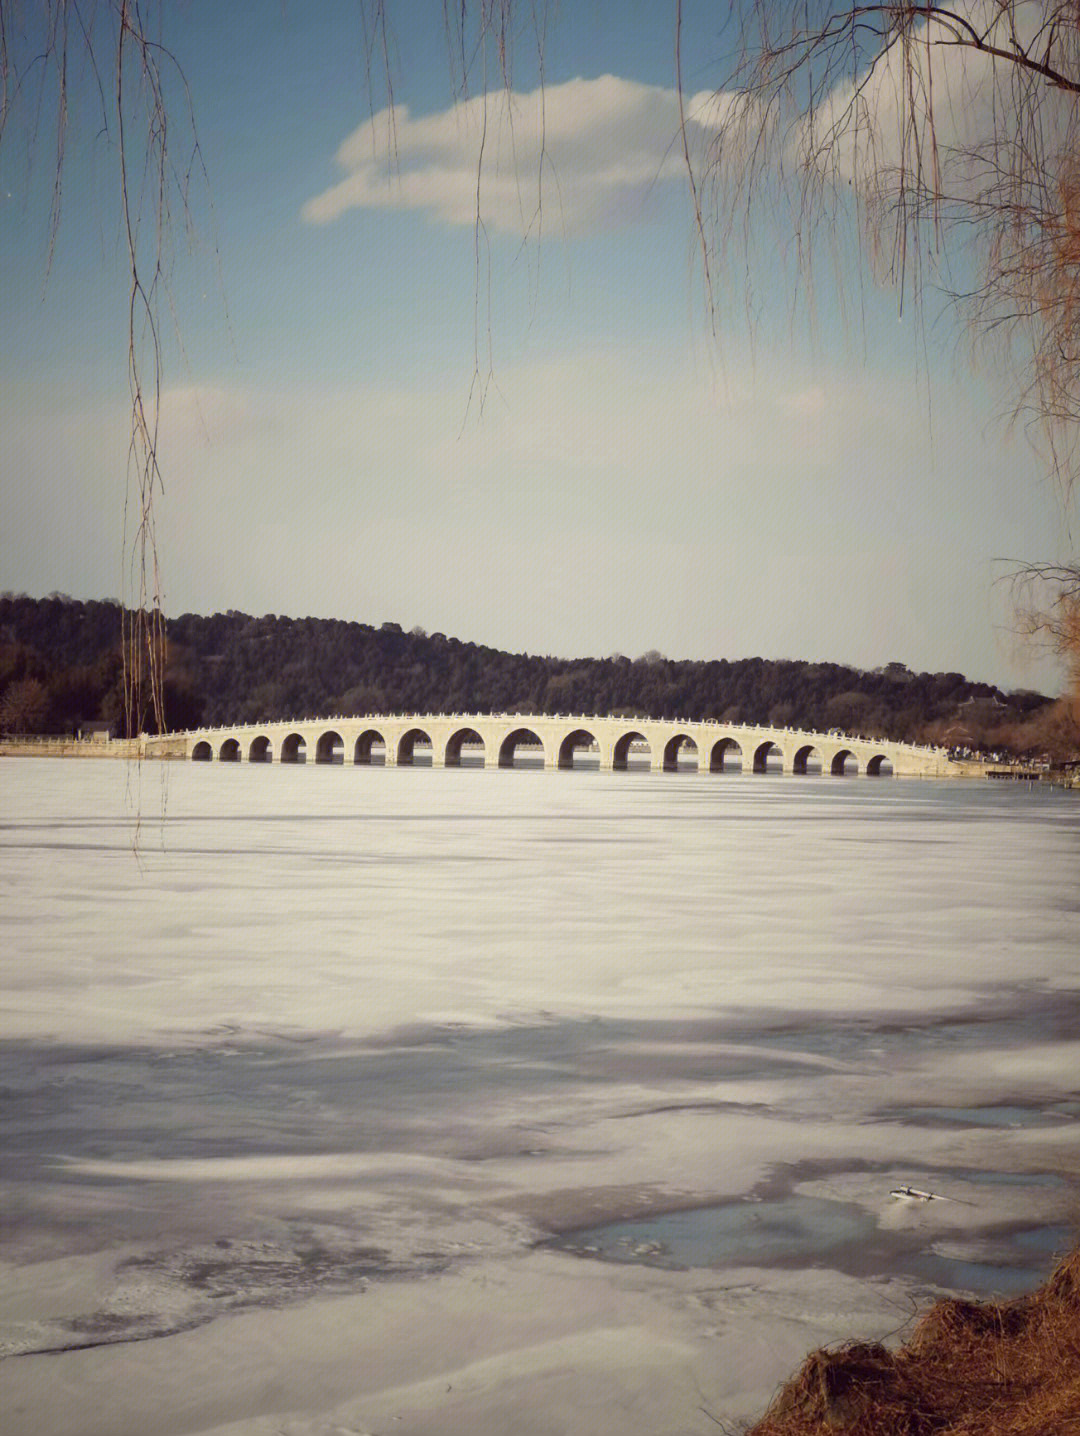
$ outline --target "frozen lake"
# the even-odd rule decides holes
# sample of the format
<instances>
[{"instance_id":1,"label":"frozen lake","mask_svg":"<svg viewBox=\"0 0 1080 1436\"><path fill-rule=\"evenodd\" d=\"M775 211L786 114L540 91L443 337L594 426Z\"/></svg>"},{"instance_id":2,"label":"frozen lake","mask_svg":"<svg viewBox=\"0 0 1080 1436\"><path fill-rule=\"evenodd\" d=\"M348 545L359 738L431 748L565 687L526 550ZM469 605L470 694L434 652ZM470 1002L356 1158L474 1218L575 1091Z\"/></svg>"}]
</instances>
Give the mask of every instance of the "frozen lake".
<instances>
[{"instance_id":1,"label":"frozen lake","mask_svg":"<svg viewBox=\"0 0 1080 1436\"><path fill-rule=\"evenodd\" d=\"M329 1436L333 1433L687 1433L753 1414L813 1344L896 1330L936 1290L1013 1292L1035 1281L1075 1232L1080 1148L1080 805L1073 796L1018 785L727 775L150 764L0 759L0 1199L0 1402L7 1435L149 1436L208 1431L246 1436ZM931 1202L889 1196L905 1185L940 1195Z\"/></svg>"}]
</instances>

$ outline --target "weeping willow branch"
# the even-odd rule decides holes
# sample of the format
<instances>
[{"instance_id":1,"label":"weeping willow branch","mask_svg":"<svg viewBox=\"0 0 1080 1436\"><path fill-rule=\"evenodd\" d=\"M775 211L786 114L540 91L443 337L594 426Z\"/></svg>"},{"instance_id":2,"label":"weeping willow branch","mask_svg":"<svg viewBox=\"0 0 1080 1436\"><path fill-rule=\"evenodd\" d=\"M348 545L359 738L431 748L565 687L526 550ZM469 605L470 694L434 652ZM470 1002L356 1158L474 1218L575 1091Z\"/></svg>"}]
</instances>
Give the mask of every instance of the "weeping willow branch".
<instances>
[{"instance_id":1,"label":"weeping willow branch","mask_svg":"<svg viewBox=\"0 0 1080 1436\"><path fill-rule=\"evenodd\" d=\"M17 111L24 116L32 152L52 114L52 184L45 272L51 267L60 223L67 144L74 109L92 108L99 141L115 160L119 195L120 242L128 283L126 358L130 408L123 538L122 594L125 727L130 735L149 725L164 731L164 627L156 532L156 504L165 490L158 452L163 372L162 334L163 306L168 294L170 246L177 212L190 222L189 195L193 175L206 179L188 88L182 69L150 23L160 23L160 4L135 0L0 0L0 142L7 142L9 121ZM185 141L180 161L174 160L174 130ZM112 86L105 82L111 56Z\"/></svg>"},{"instance_id":2,"label":"weeping willow branch","mask_svg":"<svg viewBox=\"0 0 1080 1436\"><path fill-rule=\"evenodd\" d=\"M121 10L117 46L115 103L123 225L130 280L128 315L128 378L131 404L127 502L125 508L125 552L129 554L134 602L123 606L125 725L129 733L142 729L144 711L148 706L158 731L164 731L164 631L154 515L155 495L164 488L158 458L158 429L161 393L161 349L157 317L159 290L162 279L162 239L168 214L167 149L168 122L157 55L138 24L138 9L125 2ZM142 182L148 187L155 231L149 274L143 268L139 241L143 207L133 190L129 133L125 121L129 55L135 68L136 81L145 91L149 125L145 135ZM133 516L134 532L128 535Z\"/></svg>"},{"instance_id":3,"label":"weeping willow branch","mask_svg":"<svg viewBox=\"0 0 1080 1436\"><path fill-rule=\"evenodd\" d=\"M977 358L994 342L996 360L1007 359L1016 418L1033 425L1066 501L1080 476L1080 12L1072 0L980 0L958 7L910 3L833 5L755 0L729 10L740 26L736 60L720 88L726 103L703 175L711 194L714 244L725 259L754 243L753 226L762 215L791 225L801 269L808 271L822 239L852 215L875 276L896 287L899 305L942 294L958 303L972 323Z\"/></svg>"},{"instance_id":4,"label":"weeping willow branch","mask_svg":"<svg viewBox=\"0 0 1080 1436\"><path fill-rule=\"evenodd\" d=\"M795 244L795 282L809 283L820 256L850 224L858 235L859 255L846 255L836 270L840 297L863 258L874 278L896 287L899 307L950 300L969 324L975 361L1006 377L1006 411L1022 426L1057 486L1063 543L1075 543L1070 517L1080 479L1080 10L1073 0L972 0L955 7L898 0L889 4L750 0L727 7L736 36L733 62L717 91L718 125L702 175L716 273L745 263L766 234L787 226ZM1050 636L1074 674L1080 634L1075 618L1080 559L1020 566L1018 584L1040 600L1020 608L1027 631Z\"/></svg>"}]
</instances>

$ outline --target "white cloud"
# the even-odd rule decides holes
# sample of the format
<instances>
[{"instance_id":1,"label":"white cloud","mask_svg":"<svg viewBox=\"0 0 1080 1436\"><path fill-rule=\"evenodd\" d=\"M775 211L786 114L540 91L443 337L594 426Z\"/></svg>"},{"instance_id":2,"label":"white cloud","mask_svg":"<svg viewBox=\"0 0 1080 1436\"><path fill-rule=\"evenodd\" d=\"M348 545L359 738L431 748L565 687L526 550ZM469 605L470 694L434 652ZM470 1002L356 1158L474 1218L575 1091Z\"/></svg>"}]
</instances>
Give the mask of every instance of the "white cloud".
<instances>
[{"instance_id":1,"label":"white cloud","mask_svg":"<svg viewBox=\"0 0 1080 1436\"><path fill-rule=\"evenodd\" d=\"M640 217L656 185L680 176L683 164L677 92L608 75L589 80L580 78L527 93L497 91L467 99L442 112L415 118L406 106L378 113L343 140L335 158L345 177L304 204L302 217L313 223L328 223L354 207L420 210L449 225L473 225L479 204L487 228L524 235L536 230L542 212L544 228L575 235ZM686 105L688 139L695 150L717 124L724 98L701 94Z\"/></svg>"}]
</instances>

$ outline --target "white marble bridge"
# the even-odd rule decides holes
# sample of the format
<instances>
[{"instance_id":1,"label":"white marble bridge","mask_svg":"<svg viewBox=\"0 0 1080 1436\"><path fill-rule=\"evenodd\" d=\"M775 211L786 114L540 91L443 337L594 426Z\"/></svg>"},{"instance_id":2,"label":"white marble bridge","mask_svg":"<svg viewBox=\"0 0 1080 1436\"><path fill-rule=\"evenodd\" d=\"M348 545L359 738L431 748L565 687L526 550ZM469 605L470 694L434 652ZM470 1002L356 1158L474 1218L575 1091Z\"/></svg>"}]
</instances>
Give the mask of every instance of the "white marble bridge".
<instances>
[{"instance_id":1,"label":"white marble bridge","mask_svg":"<svg viewBox=\"0 0 1080 1436\"><path fill-rule=\"evenodd\" d=\"M695 765L699 773L731 771L809 774L942 777L963 775L963 765L951 761L944 750L884 740L753 725L628 717L505 713L345 716L220 727L141 739L144 755L220 762L283 763L455 767L463 764L510 768L517 764L567 770L578 765L616 771L642 766L670 772Z\"/></svg>"}]
</instances>

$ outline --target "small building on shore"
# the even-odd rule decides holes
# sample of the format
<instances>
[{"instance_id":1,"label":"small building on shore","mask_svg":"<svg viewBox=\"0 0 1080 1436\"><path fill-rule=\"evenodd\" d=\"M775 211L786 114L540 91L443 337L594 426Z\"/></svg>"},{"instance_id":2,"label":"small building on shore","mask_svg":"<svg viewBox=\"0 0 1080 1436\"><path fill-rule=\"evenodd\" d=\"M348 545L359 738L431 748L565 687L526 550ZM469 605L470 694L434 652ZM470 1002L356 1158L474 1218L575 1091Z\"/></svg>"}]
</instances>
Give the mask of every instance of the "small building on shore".
<instances>
[{"instance_id":1,"label":"small building on shore","mask_svg":"<svg viewBox=\"0 0 1080 1436\"><path fill-rule=\"evenodd\" d=\"M106 742L116 737L116 724L110 721L100 720L90 720L79 724L77 731L77 738L84 740Z\"/></svg>"}]
</instances>

